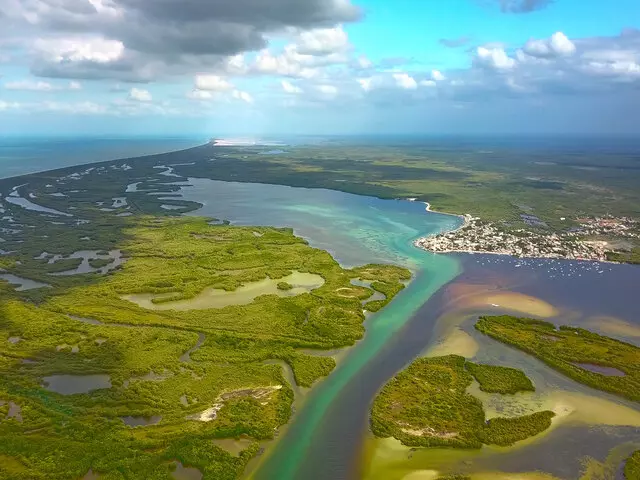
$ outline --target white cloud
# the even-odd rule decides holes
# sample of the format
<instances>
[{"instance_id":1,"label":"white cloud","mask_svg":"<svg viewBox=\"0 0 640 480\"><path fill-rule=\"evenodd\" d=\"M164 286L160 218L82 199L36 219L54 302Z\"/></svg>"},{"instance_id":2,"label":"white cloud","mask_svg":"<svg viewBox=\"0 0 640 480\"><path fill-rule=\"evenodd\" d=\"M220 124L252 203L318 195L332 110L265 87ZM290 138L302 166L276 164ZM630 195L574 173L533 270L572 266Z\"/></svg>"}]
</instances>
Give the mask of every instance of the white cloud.
<instances>
[{"instance_id":1,"label":"white cloud","mask_svg":"<svg viewBox=\"0 0 640 480\"><path fill-rule=\"evenodd\" d=\"M93 63L104 64L117 61L123 56L125 48L122 42L114 40L108 40L100 38L74 38L52 39L37 39L34 43L34 47L40 54L45 56L50 61L57 63L90 62Z\"/></svg>"},{"instance_id":2,"label":"white cloud","mask_svg":"<svg viewBox=\"0 0 640 480\"><path fill-rule=\"evenodd\" d=\"M323 85L319 85L316 87L319 92L325 95L329 96L333 96L337 95L338 91L338 88L332 85L328 85L324 84Z\"/></svg>"},{"instance_id":3,"label":"white cloud","mask_svg":"<svg viewBox=\"0 0 640 480\"><path fill-rule=\"evenodd\" d=\"M597 75L618 77L630 79L640 79L640 63L629 61L623 61L617 60L610 62L591 62L586 66L586 70Z\"/></svg>"},{"instance_id":4,"label":"white cloud","mask_svg":"<svg viewBox=\"0 0 640 480\"><path fill-rule=\"evenodd\" d=\"M539 40L537 39L531 39L527 41L522 50L528 55L539 58L551 58L559 56L565 56L572 55L577 50L575 45L563 32L556 32L548 39Z\"/></svg>"},{"instance_id":5,"label":"white cloud","mask_svg":"<svg viewBox=\"0 0 640 480\"><path fill-rule=\"evenodd\" d=\"M188 99L195 100L209 100L213 98L213 94L209 91L200 90L196 89L192 89L194 90L188 92L186 96L187 96Z\"/></svg>"},{"instance_id":6,"label":"white cloud","mask_svg":"<svg viewBox=\"0 0 640 480\"><path fill-rule=\"evenodd\" d=\"M39 81L25 80L21 81L8 82L4 84L5 89L10 90L36 91L47 92L52 91L55 89L53 85L47 82Z\"/></svg>"},{"instance_id":7,"label":"white cloud","mask_svg":"<svg viewBox=\"0 0 640 480\"><path fill-rule=\"evenodd\" d=\"M316 69L303 66L301 61L289 52L276 56L267 50L263 50L257 55L253 66L256 72L265 74L278 75L289 77L310 79L315 77L319 74Z\"/></svg>"},{"instance_id":8,"label":"white cloud","mask_svg":"<svg viewBox=\"0 0 640 480\"><path fill-rule=\"evenodd\" d=\"M411 90L417 88L417 83L414 78L406 73L396 73L392 75L396 82L397 86L403 89Z\"/></svg>"},{"instance_id":9,"label":"white cloud","mask_svg":"<svg viewBox=\"0 0 640 480\"><path fill-rule=\"evenodd\" d=\"M144 89L135 88L135 87L130 90L129 95L129 99L140 102L150 102L152 99L151 93Z\"/></svg>"},{"instance_id":10,"label":"white cloud","mask_svg":"<svg viewBox=\"0 0 640 480\"><path fill-rule=\"evenodd\" d=\"M280 82L283 89L286 93L293 94L298 94L302 93L302 89L299 87L290 83L289 81L285 80L284 80Z\"/></svg>"},{"instance_id":11,"label":"white cloud","mask_svg":"<svg viewBox=\"0 0 640 480\"><path fill-rule=\"evenodd\" d=\"M213 91L225 91L233 89L233 85L223 78L217 75L197 75L195 78L195 85L196 89L200 90Z\"/></svg>"},{"instance_id":12,"label":"white cloud","mask_svg":"<svg viewBox=\"0 0 640 480\"><path fill-rule=\"evenodd\" d=\"M254 102L254 100L252 96L247 92L238 90L233 90L232 95L232 97L238 100L240 100L250 104Z\"/></svg>"},{"instance_id":13,"label":"white cloud","mask_svg":"<svg viewBox=\"0 0 640 480\"><path fill-rule=\"evenodd\" d=\"M20 108L20 104L16 102L8 102L1 100L0 101L0 111L6 111L12 109L16 109Z\"/></svg>"},{"instance_id":14,"label":"white cloud","mask_svg":"<svg viewBox=\"0 0 640 480\"><path fill-rule=\"evenodd\" d=\"M495 48L477 47L475 61L478 65L489 68L499 70L505 70L513 68L517 62L514 59L509 57L503 48Z\"/></svg>"},{"instance_id":15,"label":"white cloud","mask_svg":"<svg viewBox=\"0 0 640 480\"><path fill-rule=\"evenodd\" d=\"M421 87L422 86L431 88L437 86L437 83L433 80L424 80L420 82Z\"/></svg>"},{"instance_id":16,"label":"white cloud","mask_svg":"<svg viewBox=\"0 0 640 480\"><path fill-rule=\"evenodd\" d=\"M361 78L357 79L357 81L360 85L363 90L366 91L370 91L372 87L373 78L369 77L371 78Z\"/></svg>"},{"instance_id":17,"label":"white cloud","mask_svg":"<svg viewBox=\"0 0 640 480\"><path fill-rule=\"evenodd\" d=\"M343 52L348 49L350 45L347 34L343 29L341 25L334 28L317 29L301 32L297 37L295 43L297 52L302 55L311 55L318 56L327 55L338 52Z\"/></svg>"},{"instance_id":18,"label":"white cloud","mask_svg":"<svg viewBox=\"0 0 640 480\"><path fill-rule=\"evenodd\" d=\"M440 71L436 70L432 70L431 74L431 78L435 81L444 81L446 78Z\"/></svg>"},{"instance_id":19,"label":"white cloud","mask_svg":"<svg viewBox=\"0 0 640 480\"><path fill-rule=\"evenodd\" d=\"M366 56L362 55L358 58L357 62L358 66L363 69L367 69L372 68L373 64Z\"/></svg>"},{"instance_id":20,"label":"white cloud","mask_svg":"<svg viewBox=\"0 0 640 480\"><path fill-rule=\"evenodd\" d=\"M82 89L82 85L80 82L74 81L70 81L69 84L68 88L71 90L80 90Z\"/></svg>"}]
</instances>

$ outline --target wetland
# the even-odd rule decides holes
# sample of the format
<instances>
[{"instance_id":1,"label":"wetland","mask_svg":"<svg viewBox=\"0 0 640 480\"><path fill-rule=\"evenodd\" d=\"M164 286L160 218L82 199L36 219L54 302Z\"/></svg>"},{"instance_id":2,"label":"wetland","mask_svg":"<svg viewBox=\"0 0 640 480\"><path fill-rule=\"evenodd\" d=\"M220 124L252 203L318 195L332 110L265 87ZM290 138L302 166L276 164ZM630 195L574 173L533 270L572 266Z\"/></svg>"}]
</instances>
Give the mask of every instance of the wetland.
<instances>
[{"instance_id":1,"label":"wetland","mask_svg":"<svg viewBox=\"0 0 640 480\"><path fill-rule=\"evenodd\" d=\"M81 478L89 472L99 478L237 478L374 479L435 478L456 475L474 478L614 479L593 473L634 469L640 424L639 404L619 387L604 392L526 352L484 334L474 327L480 317L511 316L549 322L541 341L554 345L573 340L575 328L637 347L640 313L633 300L640 273L634 266L560 261L529 261L482 255L432 255L411 245L417 237L457 228L460 218L426 211L422 203L360 196L329 190L212 180L210 175L211 151L197 148L181 152L67 169L0 181L0 192L70 216L3 201L1 273L48 287L24 289L14 282L0 282L0 328L7 342L0 341L0 478ZM475 422L464 438L466 448L406 442L372 435L371 405L390 380L416 362L426 368L438 360L448 362L448 376L458 376L456 394L443 397L443 402L464 401ZM564 369L611 382L636 381L626 356L604 362L599 355L563 358ZM400 426L418 438L433 428L427 415L419 414L422 423ZM58 458L46 454L64 445Z\"/></svg>"}]
</instances>

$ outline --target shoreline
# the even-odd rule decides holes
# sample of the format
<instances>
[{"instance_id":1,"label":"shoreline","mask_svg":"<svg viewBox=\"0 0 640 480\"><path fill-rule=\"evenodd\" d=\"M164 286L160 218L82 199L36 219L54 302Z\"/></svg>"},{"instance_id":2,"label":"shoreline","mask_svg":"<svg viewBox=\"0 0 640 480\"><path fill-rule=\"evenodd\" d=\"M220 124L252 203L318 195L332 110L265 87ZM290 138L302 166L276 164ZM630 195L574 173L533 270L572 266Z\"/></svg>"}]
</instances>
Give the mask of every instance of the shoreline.
<instances>
[{"instance_id":1,"label":"shoreline","mask_svg":"<svg viewBox=\"0 0 640 480\"><path fill-rule=\"evenodd\" d=\"M537 233L527 229L521 229L516 232L526 234L517 236L512 232L497 230L494 223L482 223L481 219L467 214L461 215L435 211L429 202L423 202L426 206L426 211L446 215L454 215L464 222L456 229L420 237L414 240L413 244L416 248L437 254L480 254L501 255L519 259L561 260L568 261L594 262L608 264L634 264L630 262L620 262L609 260L607 254L616 252L613 250L605 250L606 242L599 244L579 239L566 233L562 234L552 233L548 235ZM484 249L482 244L487 245L501 245L502 251ZM529 242L528 247L535 251L531 252L525 251L524 242ZM466 228L475 229L471 232L463 232ZM417 198L408 198L407 201L417 201Z\"/></svg>"}]
</instances>

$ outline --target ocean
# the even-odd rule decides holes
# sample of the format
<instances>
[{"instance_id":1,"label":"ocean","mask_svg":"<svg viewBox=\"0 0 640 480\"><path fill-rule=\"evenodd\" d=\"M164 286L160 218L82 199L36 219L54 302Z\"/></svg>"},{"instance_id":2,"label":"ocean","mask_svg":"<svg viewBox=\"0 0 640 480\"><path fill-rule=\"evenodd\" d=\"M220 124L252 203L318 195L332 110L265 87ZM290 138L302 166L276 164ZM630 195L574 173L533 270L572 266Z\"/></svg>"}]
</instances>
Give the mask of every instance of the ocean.
<instances>
[{"instance_id":1,"label":"ocean","mask_svg":"<svg viewBox=\"0 0 640 480\"><path fill-rule=\"evenodd\" d=\"M40 137L0 137L0 179L71 166L123 158L128 158L154 154L184 149L206 143L209 139L202 137L178 137L174 138L152 137L111 138L101 137L66 138L60 137L51 138Z\"/></svg>"}]
</instances>

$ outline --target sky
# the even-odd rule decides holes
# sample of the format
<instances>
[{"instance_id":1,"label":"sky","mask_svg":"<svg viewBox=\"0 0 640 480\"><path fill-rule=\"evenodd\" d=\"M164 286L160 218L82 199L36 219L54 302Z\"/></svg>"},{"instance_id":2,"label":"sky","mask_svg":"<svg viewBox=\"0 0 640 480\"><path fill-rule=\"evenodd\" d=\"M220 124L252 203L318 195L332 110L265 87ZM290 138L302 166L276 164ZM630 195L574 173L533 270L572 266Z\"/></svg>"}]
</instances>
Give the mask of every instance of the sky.
<instances>
[{"instance_id":1,"label":"sky","mask_svg":"<svg viewBox=\"0 0 640 480\"><path fill-rule=\"evenodd\" d=\"M500 135L522 134L585 135L640 135L640 0L0 0L0 135L240 135L263 136L306 134L459 134Z\"/></svg>"}]
</instances>

